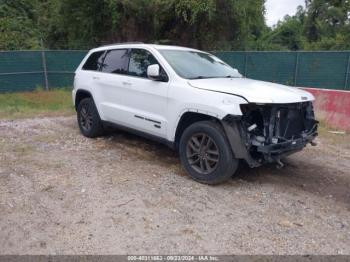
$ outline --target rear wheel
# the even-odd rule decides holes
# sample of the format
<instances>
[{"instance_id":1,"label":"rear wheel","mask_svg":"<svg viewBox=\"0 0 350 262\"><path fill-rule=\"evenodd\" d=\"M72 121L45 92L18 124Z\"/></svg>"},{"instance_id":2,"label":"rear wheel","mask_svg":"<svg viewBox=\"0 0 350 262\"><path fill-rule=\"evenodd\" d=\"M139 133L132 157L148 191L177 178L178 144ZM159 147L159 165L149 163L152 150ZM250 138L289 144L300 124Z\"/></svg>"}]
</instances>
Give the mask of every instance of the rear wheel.
<instances>
[{"instance_id":1,"label":"rear wheel","mask_svg":"<svg viewBox=\"0 0 350 262\"><path fill-rule=\"evenodd\" d=\"M77 117L78 123L81 133L85 136L90 138L94 138L99 136L103 134L103 126L96 107L94 102L92 98L84 98L79 104L77 110Z\"/></svg>"},{"instance_id":2,"label":"rear wheel","mask_svg":"<svg viewBox=\"0 0 350 262\"><path fill-rule=\"evenodd\" d=\"M189 175L196 181L207 184L217 184L228 180L236 172L238 165L238 160L233 157L232 151L227 141L226 136L220 125L211 121L204 121L195 123L187 128L182 135L179 148L181 161L183 166Z\"/></svg>"}]
</instances>

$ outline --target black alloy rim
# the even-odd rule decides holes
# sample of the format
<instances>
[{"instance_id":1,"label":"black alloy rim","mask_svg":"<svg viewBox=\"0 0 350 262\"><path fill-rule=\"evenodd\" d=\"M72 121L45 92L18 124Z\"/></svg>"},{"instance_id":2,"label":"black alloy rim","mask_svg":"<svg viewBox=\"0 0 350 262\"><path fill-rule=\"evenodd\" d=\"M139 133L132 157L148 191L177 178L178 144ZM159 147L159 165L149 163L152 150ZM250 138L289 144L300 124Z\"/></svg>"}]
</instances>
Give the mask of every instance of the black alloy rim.
<instances>
[{"instance_id":1,"label":"black alloy rim","mask_svg":"<svg viewBox=\"0 0 350 262\"><path fill-rule=\"evenodd\" d=\"M192 168L200 174L207 175L213 172L217 168L219 161L220 154L217 146L213 139L208 136L207 134L203 133L197 133L192 136L189 140L187 144L186 151L186 156L189 163Z\"/></svg>"},{"instance_id":2,"label":"black alloy rim","mask_svg":"<svg viewBox=\"0 0 350 262\"><path fill-rule=\"evenodd\" d=\"M92 106L91 104L84 104L81 109L80 116L80 122L81 126L85 131L89 131L92 127L93 123Z\"/></svg>"}]
</instances>

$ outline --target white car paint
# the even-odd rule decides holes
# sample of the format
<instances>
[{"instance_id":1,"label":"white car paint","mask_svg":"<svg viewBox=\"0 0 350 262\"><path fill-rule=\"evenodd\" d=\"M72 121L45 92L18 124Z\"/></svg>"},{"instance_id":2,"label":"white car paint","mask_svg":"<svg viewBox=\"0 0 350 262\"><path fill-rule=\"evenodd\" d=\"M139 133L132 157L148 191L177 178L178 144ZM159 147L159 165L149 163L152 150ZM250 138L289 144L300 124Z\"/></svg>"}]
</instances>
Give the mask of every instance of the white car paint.
<instances>
[{"instance_id":1,"label":"white car paint","mask_svg":"<svg viewBox=\"0 0 350 262\"><path fill-rule=\"evenodd\" d=\"M73 94L73 103L77 90L85 90L91 93L102 120L125 126L163 138L171 142L174 142L177 125L183 114L189 111L205 114L221 119L228 115L242 115L240 105L250 103L276 103L281 104L311 101L315 98L308 92L292 87L244 78L237 72L234 78L224 78L189 80L179 76L169 64L159 51L163 49L170 50L190 50L198 52L203 52L198 50L182 47L141 44L124 44L107 46L94 49L89 52L76 71ZM83 66L92 52L126 48L145 49L152 53L159 63L163 67L169 78L169 82L160 82L149 79L122 75L82 70ZM160 128L155 128L155 123L159 123ZM153 121L145 121L146 118Z\"/></svg>"},{"instance_id":2,"label":"white car paint","mask_svg":"<svg viewBox=\"0 0 350 262\"><path fill-rule=\"evenodd\" d=\"M224 79L210 79L192 80L188 82L191 86L202 89L209 90L242 96L246 99L251 103L272 103L274 104L293 103L309 101L313 101L314 99L313 95L308 92L298 89L294 87L289 87L284 85L261 81L254 80L245 78L228 78Z\"/></svg>"}]
</instances>

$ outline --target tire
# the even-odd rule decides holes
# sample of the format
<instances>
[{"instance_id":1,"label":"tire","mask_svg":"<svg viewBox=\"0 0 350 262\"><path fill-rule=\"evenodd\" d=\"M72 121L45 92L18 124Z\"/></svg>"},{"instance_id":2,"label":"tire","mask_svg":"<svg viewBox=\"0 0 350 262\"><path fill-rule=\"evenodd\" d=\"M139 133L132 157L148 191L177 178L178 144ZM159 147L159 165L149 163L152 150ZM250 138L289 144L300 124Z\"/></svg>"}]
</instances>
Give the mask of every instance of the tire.
<instances>
[{"instance_id":1,"label":"tire","mask_svg":"<svg viewBox=\"0 0 350 262\"><path fill-rule=\"evenodd\" d=\"M99 136L103 134L104 128L103 130L103 125L101 120L94 102L92 98L84 98L79 104L77 110L77 119L79 127L80 130L83 135L90 138L94 138Z\"/></svg>"},{"instance_id":2,"label":"tire","mask_svg":"<svg viewBox=\"0 0 350 262\"><path fill-rule=\"evenodd\" d=\"M231 178L238 168L239 159L235 159L225 134L220 125L211 121L203 121L192 124L184 131L181 137L179 147L179 152L182 165L187 172L194 180L204 184L218 184L226 181Z\"/></svg>"}]
</instances>

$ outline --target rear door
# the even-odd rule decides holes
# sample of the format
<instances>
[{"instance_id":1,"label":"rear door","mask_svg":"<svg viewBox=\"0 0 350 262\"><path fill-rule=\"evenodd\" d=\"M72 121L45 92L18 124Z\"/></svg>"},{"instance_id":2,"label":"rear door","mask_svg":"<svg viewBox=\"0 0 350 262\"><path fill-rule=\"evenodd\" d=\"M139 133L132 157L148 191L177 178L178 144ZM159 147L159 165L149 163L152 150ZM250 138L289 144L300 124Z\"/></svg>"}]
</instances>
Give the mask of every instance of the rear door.
<instances>
[{"instance_id":1,"label":"rear door","mask_svg":"<svg viewBox=\"0 0 350 262\"><path fill-rule=\"evenodd\" d=\"M118 124L126 125L128 122L130 109L127 108L123 105L126 98L124 94L127 86L127 73L130 49L115 49L106 51L106 53L102 64L100 68L100 72L94 75L95 87L96 87L95 94L98 98L95 100L99 101L99 107L104 120Z\"/></svg>"},{"instance_id":2,"label":"rear door","mask_svg":"<svg viewBox=\"0 0 350 262\"><path fill-rule=\"evenodd\" d=\"M98 51L91 53L81 68L81 70L77 70L74 80L74 89L81 89L90 91L93 95L95 103L103 120L103 116L99 106L99 92L97 92L99 89L97 85L96 78L100 77L100 73L99 71L103 61L105 55L105 51Z\"/></svg>"}]
</instances>

